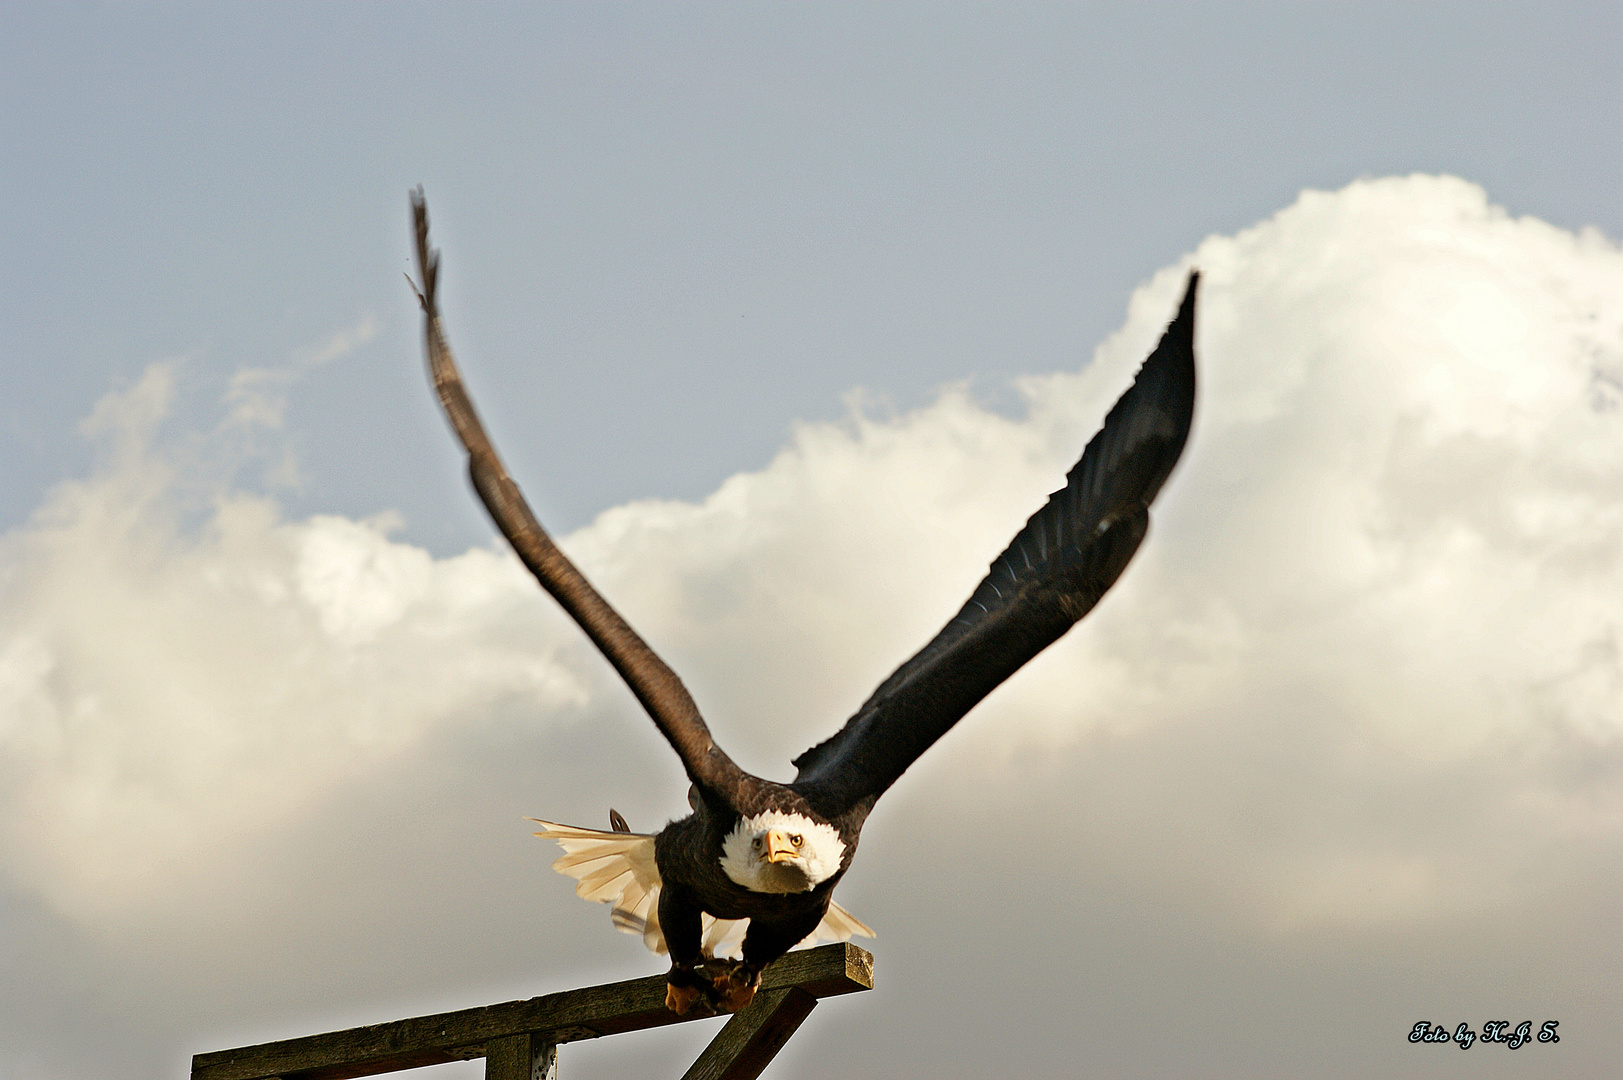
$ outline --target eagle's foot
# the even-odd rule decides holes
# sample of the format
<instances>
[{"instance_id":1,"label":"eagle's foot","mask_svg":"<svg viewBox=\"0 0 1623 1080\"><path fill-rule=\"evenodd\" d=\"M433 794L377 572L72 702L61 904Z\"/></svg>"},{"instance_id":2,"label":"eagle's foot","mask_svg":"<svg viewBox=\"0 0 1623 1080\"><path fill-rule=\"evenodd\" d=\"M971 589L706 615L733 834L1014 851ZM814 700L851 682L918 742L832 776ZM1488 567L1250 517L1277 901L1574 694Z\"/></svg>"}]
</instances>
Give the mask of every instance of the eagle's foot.
<instances>
[{"instance_id":1,"label":"eagle's foot","mask_svg":"<svg viewBox=\"0 0 1623 1080\"><path fill-rule=\"evenodd\" d=\"M735 1013L748 1006L753 999L760 982L760 971L738 961L714 977L712 999L720 1010L729 1013Z\"/></svg>"},{"instance_id":2,"label":"eagle's foot","mask_svg":"<svg viewBox=\"0 0 1623 1080\"><path fill-rule=\"evenodd\" d=\"M698 971L693 968L685 968L673 967L668 975L665 1002L665 1008L680 1016L687 1014L696 1002L702 998L712 996L710 982Z\"/></svg>"},{"instance_id":3,"label":"eagle's foot","mask_svg":"<svg viewBox=\"0 0 1623 1080\"><path fill-rule=\"evenodd\" d=\"M707 958L693 967L673 966L668 974L665 1002L666 1008L678 1015L686 1015L697 1007L702 1015L717 1012L735 1013L750 1004L760 983L760 971L739 960Z\"/></svg>"},{"instance_id":4,"label":"eagle's foot","mask_svg":"<svg viewBox=\"0 0 1623 1080\"><path fill-rule=\"evenodd\" d=\"M672 1012L680 1016L686 1015L694 1003L704 995L702 990L697 987L690 988L677 986L667 983L665 999L665 1007Z\"/></svg>"}]
</instances>

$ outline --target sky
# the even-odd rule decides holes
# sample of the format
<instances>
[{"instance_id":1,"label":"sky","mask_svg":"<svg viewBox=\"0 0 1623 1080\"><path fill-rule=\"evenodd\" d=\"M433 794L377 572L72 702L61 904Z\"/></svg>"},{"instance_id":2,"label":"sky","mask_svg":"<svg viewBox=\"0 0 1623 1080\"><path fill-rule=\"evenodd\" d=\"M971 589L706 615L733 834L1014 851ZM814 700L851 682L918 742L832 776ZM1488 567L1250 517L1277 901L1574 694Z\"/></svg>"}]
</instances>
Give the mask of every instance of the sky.
<instances>
[{"instance_id":1,"label":"sky","mask_svg":"<svg viewBox=\"0 0 1623 1080\"><path fill-rule=\"evenodd\" d=\"M582 6L88 4L0 9L6 399L0 433L0 1079L180 1076L193 1053L654 973L662 966L554 873L525 816L602 826L609 805L650 830L684 808L681 770L626 690L492 536L426 384L409 272L406 189L424 184L440 248L447 329L507 463L567 552L685 678L721 743L747 768L778 779L952 614L1007 539L1055 486L1167 323L1189 267L1202 269L1196 428L1133 567L1089 619L984 702L885 796L838 899L876 930L877 990L821 1004L767 1076L1604 1076L1615 1070L1623 975L1623 617L1623 10L1611 5ZM565 1047L569 1077L685 1069L714 1023ZM1414 1022L1560 1021L1561 1042L1520 1048L1411 1045Z\"/></svg>"}]
</instances>

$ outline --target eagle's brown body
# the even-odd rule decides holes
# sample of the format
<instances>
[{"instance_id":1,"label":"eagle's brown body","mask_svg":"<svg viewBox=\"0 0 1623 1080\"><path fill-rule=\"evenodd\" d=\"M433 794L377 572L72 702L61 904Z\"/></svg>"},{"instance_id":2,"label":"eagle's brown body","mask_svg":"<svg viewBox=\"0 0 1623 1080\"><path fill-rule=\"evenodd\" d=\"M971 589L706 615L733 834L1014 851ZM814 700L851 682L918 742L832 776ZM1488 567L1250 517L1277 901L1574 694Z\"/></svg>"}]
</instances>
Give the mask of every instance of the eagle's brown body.
<instances>
[{"instance_id":1,"label":"eagle's brown body","mask_svg":"<svg viewBox=\"0 0 1623 1080\"><path fill-rule=\"evenodd\" d=\"M714 805L701 794L693 814L668 824L656 837L656 861L664 885L659 900L659 920L674 966L692 966L701 962L702 914L725 920L750 919L743 945L743 963L757 971L814 933L826 915L834 887L843 876L856 849L857 832L840 830L845 846L841 867L834 875L803 892L762 894L731 880L721 866L723 839L737 825L739 814L726 805Z\"/></svg>"}]
</instances>

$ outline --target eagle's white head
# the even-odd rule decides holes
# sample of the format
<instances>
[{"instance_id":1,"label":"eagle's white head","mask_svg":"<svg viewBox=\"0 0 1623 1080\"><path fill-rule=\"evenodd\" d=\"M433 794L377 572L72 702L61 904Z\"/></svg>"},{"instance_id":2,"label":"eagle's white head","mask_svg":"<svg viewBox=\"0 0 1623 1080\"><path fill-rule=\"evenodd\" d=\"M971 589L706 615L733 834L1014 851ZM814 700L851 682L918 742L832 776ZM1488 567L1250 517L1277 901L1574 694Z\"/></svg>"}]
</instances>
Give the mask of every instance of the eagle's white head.
<instances>
[{"instance_id":1,"label":"eagle's white head","mask_svg":"<svg viewBox=\"0 0 1623 1080\"><path fill-rule=\"evenodd\" d=\"M732 881L752 891L768 893L790 893L807 891L831 877L839 870L846 847L834 827L816 822L800 814L768 811L751 817L741 819L723 841L722 868Z\"/></svg>"}]
</instances>

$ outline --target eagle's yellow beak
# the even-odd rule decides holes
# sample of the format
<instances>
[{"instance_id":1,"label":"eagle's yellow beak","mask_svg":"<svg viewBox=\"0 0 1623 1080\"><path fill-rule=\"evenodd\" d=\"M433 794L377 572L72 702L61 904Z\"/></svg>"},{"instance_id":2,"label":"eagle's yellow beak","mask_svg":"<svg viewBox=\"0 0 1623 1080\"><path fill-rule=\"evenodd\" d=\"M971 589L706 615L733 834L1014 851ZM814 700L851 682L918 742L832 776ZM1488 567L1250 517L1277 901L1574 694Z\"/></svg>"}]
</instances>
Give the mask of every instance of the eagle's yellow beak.
<instances>
[{"instance_id":1,"label":"eagle's yellow beak","mask_svg":"<svg viewBox=\"0 0 1623 1080\"><path fill-rule=\"evenodd\" d=\"M793 859L797 854L795 847L791 844L786 834L778 830L770 830L766 833L765 842L765 860L770 863L778 863Z\"/></svg>"}]
</instances>

